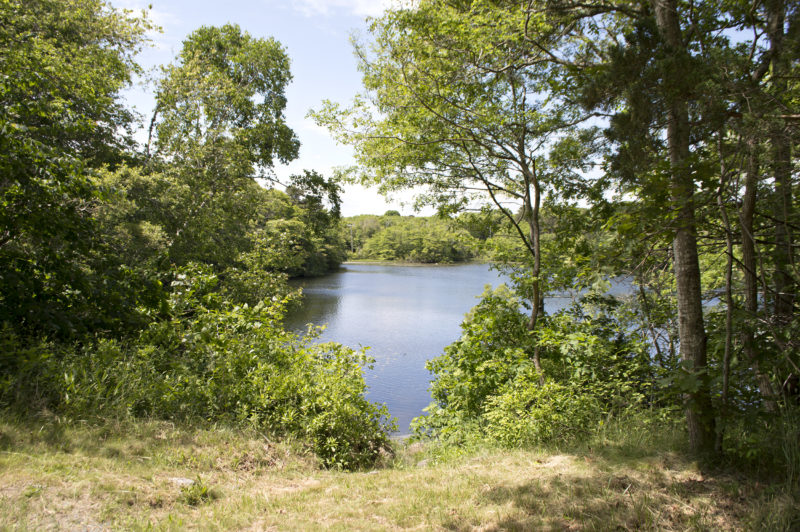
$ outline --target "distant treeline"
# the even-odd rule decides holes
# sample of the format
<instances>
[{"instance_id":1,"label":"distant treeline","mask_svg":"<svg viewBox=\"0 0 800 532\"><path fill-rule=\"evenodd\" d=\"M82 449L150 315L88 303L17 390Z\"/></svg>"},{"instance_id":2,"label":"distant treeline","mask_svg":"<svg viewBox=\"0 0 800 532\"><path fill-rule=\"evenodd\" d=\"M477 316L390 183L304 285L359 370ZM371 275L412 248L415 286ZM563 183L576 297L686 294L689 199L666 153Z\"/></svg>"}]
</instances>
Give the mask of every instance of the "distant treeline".
<instances>
[{"instance_id":1,"label":"distant treeline","mask_svg":"<svg viewBox=\"0 0 800 532\"><path fill-rule=\"evenodd\" d=\"M451 263L475 260L490 260L505 248L516 244L512 234L513 227L499 210L463 213L454 217L432 216L428 217L402 216L396 211L391 210L382 215L361 215L345 218L340 223L341 239L346 242L349 258L359 260L393 261L423 263Z\"/></svg>"}]
</instances>

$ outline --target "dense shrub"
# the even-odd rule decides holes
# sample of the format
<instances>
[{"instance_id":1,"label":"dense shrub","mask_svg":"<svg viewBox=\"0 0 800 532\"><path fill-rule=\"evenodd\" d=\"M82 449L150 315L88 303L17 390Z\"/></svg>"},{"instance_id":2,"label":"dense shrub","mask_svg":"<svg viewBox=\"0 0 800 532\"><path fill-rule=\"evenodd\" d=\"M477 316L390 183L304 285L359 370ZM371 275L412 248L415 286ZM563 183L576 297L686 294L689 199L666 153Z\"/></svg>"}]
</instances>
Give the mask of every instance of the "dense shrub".
<instances>
[{"instance_id":1,"label":"dense shrub","mask_svg":"<svg viewBox=\"0 0 800 532\"><path fill-rule=\"evenodd\" d=\"M590 292L565 309L545 319L538 337L548 375L558 381L577 387L597 398L607 412L620 412L651 400L657 369L652 366L647 342L631 319L629 309L615 298Z\"/></svg>"},{"instance_id":2,"label":"dense shrub","mask_svg":"<svg viewBox=\"0 0 800 532\"><path fill-rule=\"evenodd\" d=\"M452 222L434 217L425 218L390 216L378 218L356 217L348 224L351 228L352 245L355 246L356 236L360 247L354 254L355 258L378 260L403 261L423 263L450 263L468 260L476 256L477 242L466 230L456 227Z\"/></svg>"},{"instance_id":3,"label":"dense shrub","mask_svg":"<svg viewBox=\"0 0 800 532\"><path fill-rule=\"evenodd\" d=\"M457 442L468 432L482 432L486 422L484 415L487 399L495 394L528 366L533 347L532 338L526 328L526 319L519 309L519 301L502 285L495 291L487 288L479 304L471 310L462 324L463 333L460 339L445 348L444 354L429 361L425 367L435 376L430 388L433 401L426 409L426 415L415 420L413 425L417 434L447 439Z\"/></svg>"},{"instance_id":4,"label":"dense shrub","mask_svg":"<svg viewBox=\"0 0 800 532\"><path fill-rule=\"evenodd\" d=\"M494 394L529 362L533 347L532 339L526 328L526 317L519 312L519 301L503 287L495 291L487 290L478 305L471 310L462 324L463 333L460 339L445 348L444 354L429 361L425 367L437 377L431 384L431 395L438 407L453 413L460 412L467 416L479 416L483 410L484 403L487 397Z\"/></svg>"},{"instance_id":5,"label":"dense shrub","mask_svg":"<svg viewBox=\"0 0 800 532\"><path fill-rule=\"evenodd\" d=\"M466 432L476 432L502 445L523 446L573 441L590 433L606 415L621 413L643 404L652 379L648 372L647 350L626 321L625 308L613 299L589 294L570 307L554 315L541 317L535 336L527 329L528 318L510 290L502 288L484 293L481 301L469 314L462 325L463 337L446 347L443 355L430 361L427 367L435 376L431 389L433 403L426 409L427 415L414 421L417 434L456 442L467 437ZM545 379L542 383L532 361L533 354L538 345Z\"/></svg>"},{"instance_id":6,"label":"dense shrub","mask_svg":"<svg viewBox=\"0 0 800 532\"><path fill-rule=\"evenodd\" d=\"M485 409L486 433L491 439L507 446L530 446L554 443L573 442L580 438L584 438L593 433L602 417L602 412L599 401L593 396L578 386L550 381L541 386L538 381L538 375L531 370L523 373L503 387L499 394L488 398Z\"/></svg>"},{"instance_id":7,"label":"dense shrub","mask_svg":"<svg viewBox=\"0 0 800 532\"><path fill-rule=\"evenodd\" d=\"M40 405L72 417L97 415L147 417L247 424L272 433L291 435L307 439L326 467L355 468L371 464L388 445L388 433L394 427L385 408L366 401L362 367L371 362L363 353L335 344L313 344L311 339L301 339L281 328L283 302L235 307L223 302L215 290L217 278L205 268L194 266L182 270L176 277L170 299L170 319L155 321L135 338L127 340L106 339L54 353L44 345L23 349L6 335L4 347L18 350L13 360L31 359L30 370L20 368L1 382L0 396L7 407L37 396Z\"/></svg>"}]
</instances>

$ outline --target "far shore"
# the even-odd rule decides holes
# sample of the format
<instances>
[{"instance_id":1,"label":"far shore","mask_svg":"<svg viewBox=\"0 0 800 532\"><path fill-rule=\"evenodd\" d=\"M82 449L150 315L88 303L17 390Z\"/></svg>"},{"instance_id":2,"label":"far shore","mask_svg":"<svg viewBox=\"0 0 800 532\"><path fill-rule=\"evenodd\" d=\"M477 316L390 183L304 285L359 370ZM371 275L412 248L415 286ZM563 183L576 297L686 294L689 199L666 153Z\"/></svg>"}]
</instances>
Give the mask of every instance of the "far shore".
<instances>
[{"instance_id":1,"label":"far shore","mask_svg":"<svg viewBox=\"0 0 800 532\"><path fill-rule=\"evenodd\" d=\"M452 266L476 264L488 264L493 261L487 260L475 259L467 261L453 262L444 262L428 263L407 261L393 260L361 259L350 259L341 263L341 266L352 265L382 265L405 266L423 267L438 266Z\"/></svg>"}]
</instances>

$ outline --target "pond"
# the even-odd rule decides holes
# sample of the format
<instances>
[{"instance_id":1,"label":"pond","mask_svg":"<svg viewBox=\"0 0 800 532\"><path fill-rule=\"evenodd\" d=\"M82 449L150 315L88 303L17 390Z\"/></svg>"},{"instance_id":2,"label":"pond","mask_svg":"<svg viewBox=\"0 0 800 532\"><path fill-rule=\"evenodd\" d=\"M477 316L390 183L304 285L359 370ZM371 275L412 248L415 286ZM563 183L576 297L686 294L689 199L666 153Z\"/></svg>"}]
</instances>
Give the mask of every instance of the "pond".
<instances>
[{"instance_id":1,"label":"pond","mask_svg":"<svg viewBox=\"0 0 800 532\"><path fill-rule=\"evenodd\" d=\"M425 361L442 353L444 347L459 338L461 323L466 312L476 304L486 284L497 286L503 282L499 274L484 264L436 266L408 266L365 264L345 264L340 271L320 278L302 280L298 284L303 287L304 299L302 307L288 316L286 322L288 328L297 331L305 331L307 322L327 326L321 337L321 341L334 341L353 347L370 346L368 353L375 359L374 369L365 371L369 400L387 404L389 411L397 420L400 434L408 434L410 420L422 414L422 409L430 403L430 396L427 390L431 376L425 368Z\"/></svg>"},{"instance_id":2,"label":"pond","mask_svg":"<svg viewBox=\"0 0 800 532\"><path fill-rule=\"evenodd\" d=\"M302 307L287 317L286 324L289 329L300 332L305 330L308 323L327 326L319 341L335 341L355 348L370 346L369 353L376 361L372 370L365 371L369 400L386 404L390 412L397 420L400 435L409 433L409 424L430 402L428 387L431 377L424 362L441 354L445 346L460 338L460 325L466 313L478 303L478 299L487 284L497 287L505 278L485 264L418 266L372 264L345 264L340 271L323 277L298 281L305 295ZM568 302L569 298L547 298L546 311L553 312Z\"/></svg>"}]
</instances>

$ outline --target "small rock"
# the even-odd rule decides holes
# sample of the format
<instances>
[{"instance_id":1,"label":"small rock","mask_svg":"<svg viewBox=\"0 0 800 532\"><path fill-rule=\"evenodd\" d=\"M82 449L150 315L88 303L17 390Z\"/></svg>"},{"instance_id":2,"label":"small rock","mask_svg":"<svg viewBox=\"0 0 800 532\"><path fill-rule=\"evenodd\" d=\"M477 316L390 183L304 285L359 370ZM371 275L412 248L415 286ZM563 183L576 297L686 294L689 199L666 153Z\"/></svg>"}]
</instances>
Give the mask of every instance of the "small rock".
<instances>
[{"instance_id":1,"label":"small rock","mask_svg":"<svg viewBox=\"0 0 800 532\"><path fill-rule=\"evenodd\" d=\"M428 465L429 461L429 459L423 459L417 463L417 467L424 467Z\"/></svg>"},{"instance_id":2,"label":"small rock","mask_svg":"<svg viewBox=\"0 0 800 532\"><path fill-rule=\"evenodd\" d=\"M189 487L193 485L195 481L187 478L177 477L172 477L168 479L168 480L175 485L182 487Z\"/></svg>"},{"instance_id":3,"label":"small rock","mask_svg":"<svg viewBox=\"0 0 800 532\"><path fill-rule=\"evenodd\" d=\"M424 449L424 444L420 442L416 442L411 444L407 447L406 452L409 454L416 454L423 451Z\"/></svg>"}]
</instances>

